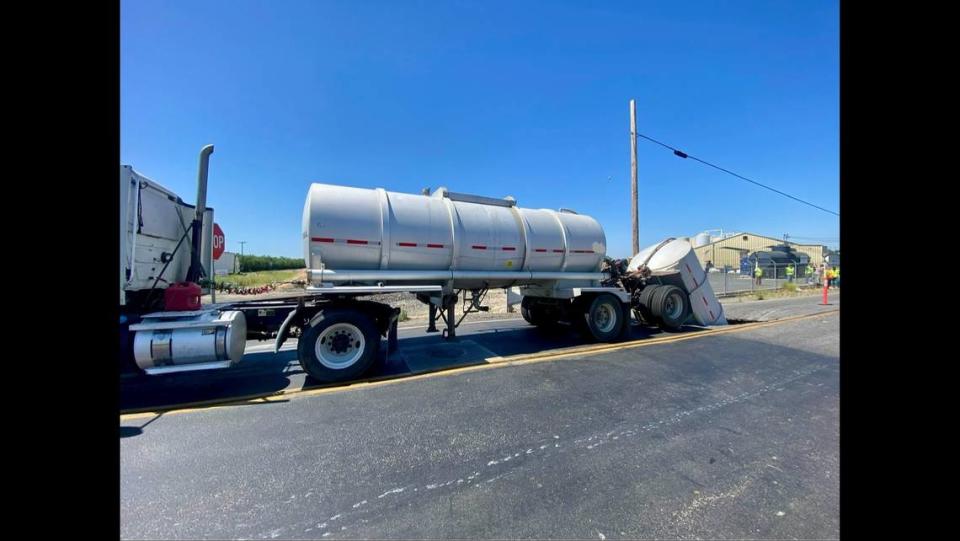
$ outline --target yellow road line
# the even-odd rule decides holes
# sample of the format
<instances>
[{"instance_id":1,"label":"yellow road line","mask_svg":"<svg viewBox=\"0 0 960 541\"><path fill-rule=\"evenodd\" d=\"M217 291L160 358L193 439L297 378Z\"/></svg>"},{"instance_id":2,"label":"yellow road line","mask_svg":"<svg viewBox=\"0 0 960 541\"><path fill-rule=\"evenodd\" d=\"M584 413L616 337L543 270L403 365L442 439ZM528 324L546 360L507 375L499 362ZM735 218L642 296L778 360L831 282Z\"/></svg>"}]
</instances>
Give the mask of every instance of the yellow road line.
<instances>
[{"instance_id":1,"label":"yellow road line","mask_svg":"<svg viewBox=\"0 0 960 541\"><path fill-rule=\"evenodd\" d=\"M772 321L735 325L655 338L645 338L622 343L579 346L529 354L522 354L504 357L492 357L467 366L434 369L370 378L347 384L335 384L305 389L286 389L270 393L264 393L166 406L127 410L120 415L120 421L148 418L155 416L223 408L238 405L285 401L294 395L300 397L364 389L397 383L420 380L432 377L447 376L505 366L515 366L557 360L565 358L671 343L711 336L741 332L838 313L839 308L807 315L789 317Z\"/></svg>"}]
</instances>

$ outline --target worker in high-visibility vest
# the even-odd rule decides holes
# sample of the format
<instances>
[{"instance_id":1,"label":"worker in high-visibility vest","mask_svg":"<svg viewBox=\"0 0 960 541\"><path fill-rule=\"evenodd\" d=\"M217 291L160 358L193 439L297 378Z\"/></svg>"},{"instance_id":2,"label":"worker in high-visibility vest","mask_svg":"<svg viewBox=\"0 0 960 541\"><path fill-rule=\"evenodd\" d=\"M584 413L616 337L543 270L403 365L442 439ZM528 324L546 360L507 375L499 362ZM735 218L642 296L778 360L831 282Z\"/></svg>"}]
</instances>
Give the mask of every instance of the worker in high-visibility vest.
<instances>
[{"instance_id":1,"label":"worker in high-visibility vest","mask_svg":"<svg viewBox=\"0 0 960 541\"><path fill-rule=\"evenodd\" d=\"M834 285L835 275L835 268L828 268L825 272L827 283L827 287L831 289Z\"/></svg>"},{"instance_id":2,"label":"worker in high-visibility vest","mask_svg":"<svg viewBox=\"0 0 960 541\"><path fill-rule=\"evenodd\" d=\"M834 268L834 283L837 288L839 288L840 278L840 271L839 266L838 266Z\"/></svg>"},{"instance_id":3,"label":"worker in high-visibility vest","mask_svg":"<svg viewBox=\"0 0 960 541\"><path fill-rule=\"evenodd\" d=\"M795 268L793 264L792 263L787 266L785 271L788 282L792 283L794 278L795 272Z\"/></svg>"},{"instance_id":4,"label":"worker in high-visibility vest","mask_svg":"<svg viewBox=\"0 0 960 541\"><path fill-rule=\"evenodd\" d=\"M759 265L755 265L754 275L756 279L756 285L761 285L762 278L763 272Z\"/></svg>"},{"instance_id":5,"label":"worker in high-visibility vest","mask_svg":"<svg viewBox=\"0 0 960 541\"><path fill-rule=\"evenodd\" d=\"M813 277L813 265L808 263L805 267L805 271L804 272L806 279L806 281L808 285L812 283Z\"/></svg>"}]
</instances>

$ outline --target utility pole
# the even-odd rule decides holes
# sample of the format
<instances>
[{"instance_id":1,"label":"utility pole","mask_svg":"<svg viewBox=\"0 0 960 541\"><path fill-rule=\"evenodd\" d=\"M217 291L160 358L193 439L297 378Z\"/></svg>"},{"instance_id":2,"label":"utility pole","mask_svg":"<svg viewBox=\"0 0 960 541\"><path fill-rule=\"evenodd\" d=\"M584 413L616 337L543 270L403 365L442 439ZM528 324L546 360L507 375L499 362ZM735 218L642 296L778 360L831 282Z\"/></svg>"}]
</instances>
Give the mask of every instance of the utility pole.
<instances>
[{"instance_id":1,"label":"utility pole","mask_svg":"<svg viewBox=\"0 0 960 541\"><path fill-rule=\"evenodd\" d=\"M630 99L630 127L631 163L631 206L632 228L632 252L631 256L636 254L640 251L639 246L638 200L637 142L636 121L636 105L635 100Z\"/></svg>"},{"instance_id":2,"label":"utility pole","mask_svg":"<svg viewBox=\"0 0 960 541\"><path fill-rule=\"evenodd\" d=\"M241 252L239 264L239 272L242 273L242 261L244 250L244 245L248 242L246 241L240 241L239 243L241 246Z\"/></svg>"}]
</instances>

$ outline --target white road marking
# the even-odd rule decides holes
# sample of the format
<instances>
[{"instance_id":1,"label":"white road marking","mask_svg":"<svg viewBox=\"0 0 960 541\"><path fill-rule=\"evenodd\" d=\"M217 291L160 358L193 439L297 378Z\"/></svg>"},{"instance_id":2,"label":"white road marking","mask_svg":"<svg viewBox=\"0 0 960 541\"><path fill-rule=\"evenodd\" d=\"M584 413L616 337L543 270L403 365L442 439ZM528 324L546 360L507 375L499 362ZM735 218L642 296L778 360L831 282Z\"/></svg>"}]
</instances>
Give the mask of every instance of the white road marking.
<instances>
[{"instance_id":1,"label":"white road marking","mask_svg":"<svg viewBox=\"0 0 960 541\"><path fill-rule=\"evenodd\" d=\"M679 424L693 414L713 411L735 403L739 403L780 388L787 384L818 371L824 368L816 366L794 371L792 376L763 386L753 392L745 393L692 409L678 412L668 418L619 432L613 431L574 441L574 448L578 447L577 442L598 441L579 448L592 449L608 441L612 441L611 436L631 436L669 425ZM685 521L696 510L719 500L738 497L754 480L755 474L749 476L731 490L707 496L699 495L684 509L674 514L679 522ZM548 446L544 445L536 451L529 447L527 451L508 455L498 461L493 459L487 463L487 467L496 466L522 454L538 453ZM441 484L433 483L424 486L428 490L449 486L455 483L458 487L464 482L464 478L456 478ZM479 487L483 484L488 484L513 473L516 469L509 469L474 486ZM388 495L403 493L407 487L398 487L387 491L376 498L381 499ZM560 435L553 435L555 442L553 448L559 448L561 444ZM480 476L480 471L466 477L469 482ZM361 507L368 500L364 500L352 506L355 510ZM332 521L340 518L343 514L339 513L328 519ZM348 514L361 513L365 511L350 511ZM605 539L602 533L596 530L601 539ZM326 523L317 526L323 530ZM345 524L340 530L348 529ZM782 510L777 516L783 516ZM547 451L543 456L550 456ZM322 535L327 536L329 531Z\"/></svg>"},{"instance_id":2,"label":"white road marking","mask_svg":"<svg viewBox=\"0 0 960 541\"><path fill-rule=\"evenodd\" d=\"M402 488L396 488L389 490L382 494L378 496L378 499L382 498L390 494L399 493L401 493L406 489L401 487Z\"/></svg>"}]
</instances>

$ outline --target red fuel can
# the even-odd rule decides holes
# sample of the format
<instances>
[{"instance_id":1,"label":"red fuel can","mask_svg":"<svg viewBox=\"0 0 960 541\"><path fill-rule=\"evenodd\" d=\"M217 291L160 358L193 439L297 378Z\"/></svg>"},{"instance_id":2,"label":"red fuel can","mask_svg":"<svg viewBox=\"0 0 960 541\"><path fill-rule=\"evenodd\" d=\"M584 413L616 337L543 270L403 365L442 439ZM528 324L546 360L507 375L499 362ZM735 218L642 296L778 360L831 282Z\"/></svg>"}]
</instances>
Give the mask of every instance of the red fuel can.
<instances>
[{"instance_id":1,"label":"red fuel can","mask_svg":"<svg viewBox=\"0 0 960 541\"><path fill-rule=\"evenodd\" d=\"M170 285L165 291L165 310L170 311L187 311L200 309L201 305L201 288L198 284L191 282L183 282Z\"/></svg>"}]
</instances>

